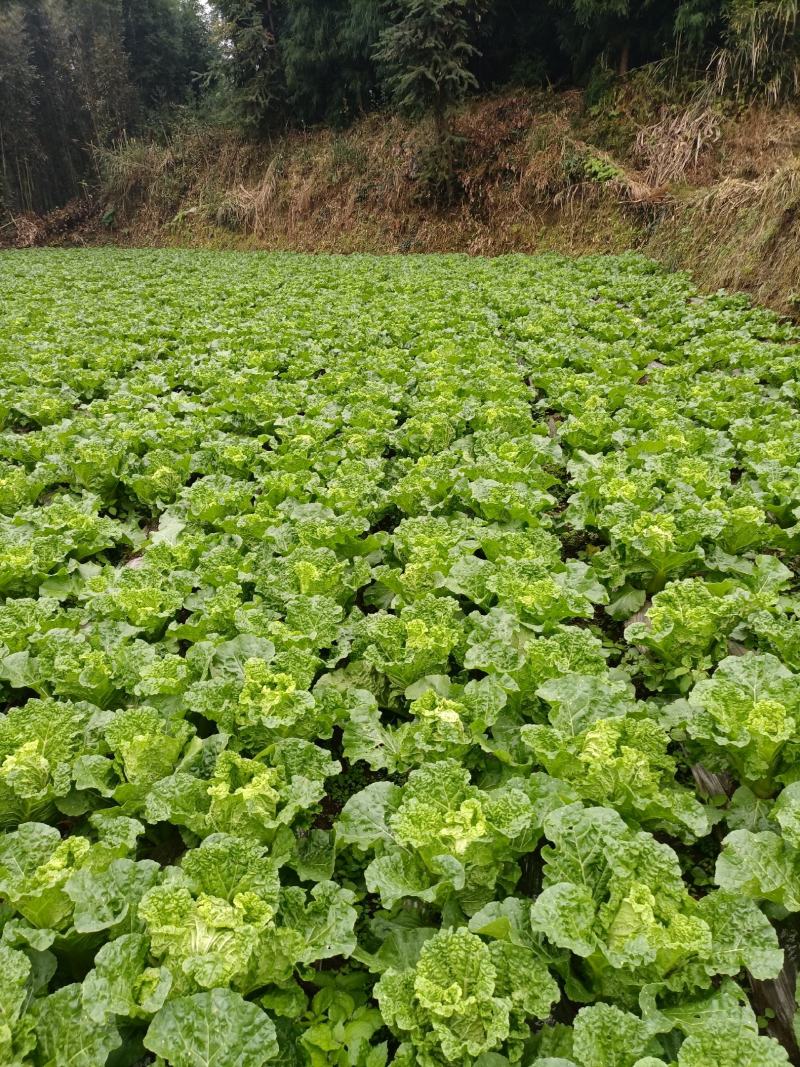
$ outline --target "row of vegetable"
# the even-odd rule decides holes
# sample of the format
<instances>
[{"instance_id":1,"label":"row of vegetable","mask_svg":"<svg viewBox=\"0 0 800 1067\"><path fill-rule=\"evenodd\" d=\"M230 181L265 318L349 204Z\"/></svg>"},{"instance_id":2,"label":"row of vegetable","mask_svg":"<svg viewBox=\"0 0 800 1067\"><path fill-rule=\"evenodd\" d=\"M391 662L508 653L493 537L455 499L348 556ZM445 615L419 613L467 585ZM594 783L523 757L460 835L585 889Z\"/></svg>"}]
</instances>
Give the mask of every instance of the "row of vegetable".
<instances>
[{"instance_id":1,"label":"row of vegetable","mask_svg":"<svg viewBox=\"0 0 800 1067\"><path fill-rule=\"evenodd\" d=\"M258 1067L265 1063L347 1067L660 1067L773 1067L797 1052L786 1006L762 1007L773 978L792 976L800 900L800 352L797 331L734 296L699 297L688 281L638 257L336 258L107 250L0 255L0 699L0 969L0 1062L11 1067L126 1067L155 1060L176 1067Z\"/></svg>"}]
</instances>

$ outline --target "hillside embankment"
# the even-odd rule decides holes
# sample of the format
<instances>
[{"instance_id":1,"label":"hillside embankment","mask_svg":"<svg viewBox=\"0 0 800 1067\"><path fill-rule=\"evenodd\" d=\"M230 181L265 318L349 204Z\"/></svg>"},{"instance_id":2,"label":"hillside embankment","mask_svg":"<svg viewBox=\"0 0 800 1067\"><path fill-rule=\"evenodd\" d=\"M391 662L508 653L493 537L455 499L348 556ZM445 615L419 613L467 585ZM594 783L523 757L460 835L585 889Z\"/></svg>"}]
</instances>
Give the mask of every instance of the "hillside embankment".
<instances>
[{"instance_id":1,"label":"hillside embankment","mask_svg":"<svg viewBox=\"0 0 800 1067\"><path fill-rule=\"evenodd\" d=\"M491 255L513 252L617 252L634 247L674 268L690 270L702 288L743 290L784 313L800 314L800 114L796 108L742 107L714 99L702 91L676 102L663 87L639 79L592 107L581 92L511 92L470 102L454 119L461 141L456 200L444 208L427 193L423 168L430 130L384 114L367 115L346 130L314 129L256 142L226 128L188 123L157 140L130 140L99 156L100 184L91 194L44 218L21 216L0 233L15 245L104 243L341 252L462 252Z\"/></svg>"}]
</instances>

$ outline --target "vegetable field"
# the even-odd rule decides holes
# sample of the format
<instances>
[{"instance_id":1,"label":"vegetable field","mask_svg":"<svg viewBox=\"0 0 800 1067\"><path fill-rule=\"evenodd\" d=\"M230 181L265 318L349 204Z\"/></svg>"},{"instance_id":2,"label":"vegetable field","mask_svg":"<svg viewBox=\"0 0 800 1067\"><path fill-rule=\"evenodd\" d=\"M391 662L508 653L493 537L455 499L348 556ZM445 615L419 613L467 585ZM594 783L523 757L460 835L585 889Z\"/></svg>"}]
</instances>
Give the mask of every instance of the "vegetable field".
<instances>
[{"instance_id":1,"label":"vegetable field","mask_svg":"<svg viewBox=\"0 0 800 1067\"><path fill-rule=\"evenodd\" d=\"M0 1062L6 1067L260 1067L265 1064L347 1067L779 1067L794 1055L791 1012L772 996L777 975L792 984L800 920L800 355L797 332L735 296L699 297L688 281L639 258L312 257L112 250L0 254L0 919Z\"/></svg>"}]
</instances>

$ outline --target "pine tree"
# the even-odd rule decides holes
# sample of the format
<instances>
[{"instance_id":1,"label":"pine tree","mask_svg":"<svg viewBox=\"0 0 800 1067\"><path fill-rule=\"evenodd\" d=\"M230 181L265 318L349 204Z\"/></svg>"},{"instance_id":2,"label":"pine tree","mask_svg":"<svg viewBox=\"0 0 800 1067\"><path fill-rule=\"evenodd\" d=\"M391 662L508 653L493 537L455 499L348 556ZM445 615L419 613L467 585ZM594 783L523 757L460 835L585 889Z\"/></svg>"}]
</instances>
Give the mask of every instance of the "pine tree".
<instances>
[{"instance_id":1,"label":"pine tree","mask_svg":"<svg viewBox=\"0 0 800 1067\"><path fill-rule=\"evenodd\" d=\"M451 199L455 183L455 151L457 142L452 125L452 108L479 84L470 66L477 53L473 40L476 26L486 8L486 0L393 0L391 7L392 22L381 35L376 57L384 67L391 96L400 109L411 115L430 114L433 119L435 138L432 160L434 165L433 181Z\"/></svg>"},{"instance_id":2,"label":"pine tree","mask_svg":"<svg viewBox=\"0 0 800 1067\"><path fill-rule=\"evenodd\" d=\"M283 31L286 14L286 0L216 0L216 7L222 21L218 31L227 52L218 65L218 72L223 80L227 79L231 85L235 107L241 120L246 126L263 129L283 114L286 94L282 46Z\"/></svg>"}]
</instances>

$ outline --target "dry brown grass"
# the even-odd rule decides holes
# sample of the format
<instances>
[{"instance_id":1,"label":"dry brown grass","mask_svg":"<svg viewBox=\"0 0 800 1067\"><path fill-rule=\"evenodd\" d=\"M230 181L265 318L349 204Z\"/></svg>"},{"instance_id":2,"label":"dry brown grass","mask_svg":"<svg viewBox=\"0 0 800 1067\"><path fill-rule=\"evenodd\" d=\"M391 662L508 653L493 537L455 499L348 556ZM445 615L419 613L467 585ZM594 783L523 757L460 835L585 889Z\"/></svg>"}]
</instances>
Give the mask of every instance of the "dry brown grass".
<instances>
[{"instance_id":1,"label":"dry brown grass","mask_svg":"<svg viewBox=\"0 0 800 1067\"><path fill-rule=\"evenodd\" d=\"M727 113L698 99L681 111L667 107L654 122L641 102L626 103L625 120L584 112L581 94L520 92L474 101L456 116L463 147L458 171L463 194L457 203L443 210L426 198L418 178L429 130L386 115L370 114L344 133L322 130L292 133L265 144L251 142L228 130L191 128L176 132L166 146L129 141L101 158L105 182L99 215L113 207L115 231L96 226L95 239L142 244L183 244L222 248L267 248L306 251L433 252L450 250L491 255L514 251L614 252L636 247L676 267L691 269L701 286L744 288L787 311L792 293L800 293L800 115L791 109L758 108ZM36 230L34 241L54 239L47 226Z\"/></svg>"},{"instance_id":2,"label":"dry brown grass","mask_svg":"<svg viewBox=\"0 0 800 1067\"><path fill-rule=\"evenodd\" d=\"M268 162L262 177L255 185L249 186L242 182L228 190L216 209L216 220L220 225L253 233L260 236L264 234L264 223L277 199L281 186L284 158L281 154L276 154Z\"/></svg>"},{"instance_id":3,"label":"dry brown grass","mask_svg":"<svg viewBox=\"0 0 800 1067\"><path fill-rule=\"evenodd\" d=\"M719 176L730 176L752 180L774 173L800 154L800 111L796 108L773 109L762 106L754 106L725 124L723 138L719 146Z\"/></svg>"},{"instance_id":4,"label":"dry brown grass","mask_svg":"<svg viewBox=\"0 0 800 1067\"><path fill-rule=\"evenodd\" d=\"M753 180L726 177L709 189L697 191L676 205L668 218L648 244L651 252L694 271L708 288L748 289L761 301L778 306L781 310L796 311L795 301L800 293L800 157L794 157L774 172Z\"/></svg>"},{"instance_id":5,"label":"dry brown grass","mask_svg":"<svg viewBox=\"0 0 800 1067\"><path fill-rule=\"evenodd\" d=\"M686 182L696 171L704 154L719 142L722 135L721 115L702 100L687 108L675 112L669 109L653 124L640 128L636 136L635 157L643 170L645 182L651 186L660 187Z\"/></svg>"}]
</instances>

